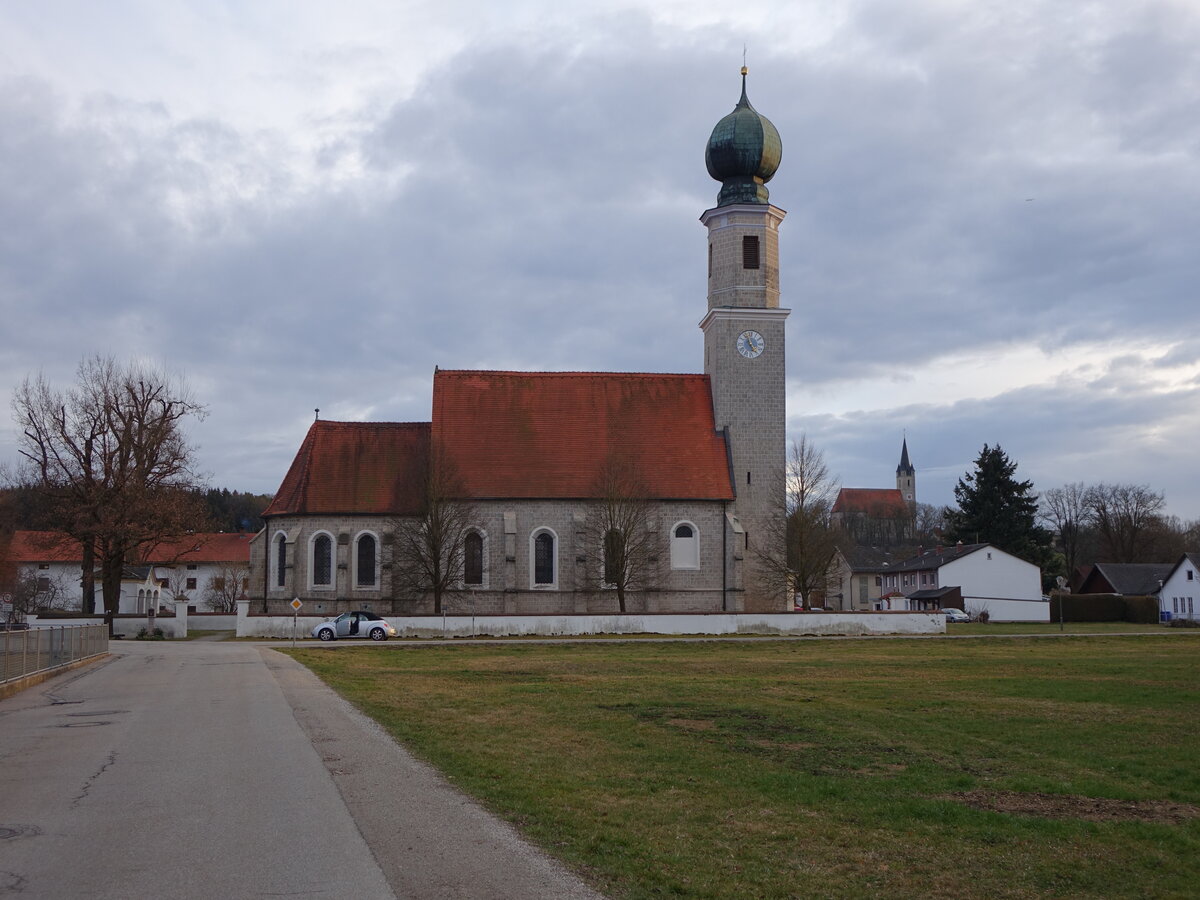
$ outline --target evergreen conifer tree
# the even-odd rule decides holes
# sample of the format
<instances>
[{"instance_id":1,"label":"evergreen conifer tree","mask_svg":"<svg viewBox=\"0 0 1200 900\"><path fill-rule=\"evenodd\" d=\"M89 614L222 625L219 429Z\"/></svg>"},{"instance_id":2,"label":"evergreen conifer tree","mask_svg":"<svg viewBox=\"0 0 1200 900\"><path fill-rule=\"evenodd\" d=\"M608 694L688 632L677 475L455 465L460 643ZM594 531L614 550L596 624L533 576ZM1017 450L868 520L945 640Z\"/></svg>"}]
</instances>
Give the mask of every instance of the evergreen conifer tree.
<instances>
[{"instance_id":1,"label":"evergreen conifer tree","mask_svg":"<svg viewBox=\"0 0 1200 900\"><path fill-rule=\"evenodd\" d=\"M988 543L1045 569L1052 562L1051 533L1037 525L1037 497L1031 481L1019 481L1016 477L1017 464L1009 458L999 445L990 448L986 443L975 462L975 468L958 481L954 492L959 507L946 510L946 538L950 541L961 541L965 543Z\"/></svg>"}]
</instances>

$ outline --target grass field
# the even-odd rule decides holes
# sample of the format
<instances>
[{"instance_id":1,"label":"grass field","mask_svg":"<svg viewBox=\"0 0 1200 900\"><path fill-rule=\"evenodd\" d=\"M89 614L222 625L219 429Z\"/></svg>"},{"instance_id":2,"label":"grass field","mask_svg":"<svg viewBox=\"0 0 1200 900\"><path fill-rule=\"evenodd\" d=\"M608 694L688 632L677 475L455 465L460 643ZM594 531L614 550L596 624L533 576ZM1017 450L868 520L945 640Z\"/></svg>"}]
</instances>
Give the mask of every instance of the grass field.
<instances>
[{"instance_id":1,"label":"grass field","mask_svg":"<svg viewBox=\"0 0 1200 900\"><path fill-rule=\"evenodd\" d=\"M293 654L466 790L615 897L1182 897L1200 894L1196 865L1200 851L1200 634L1163 636L1012 640L532 644L296 650Z\"/></svg>"},{"instance_id":2,"label":"grass field","mask_svg":"<svg viewBox=\"0 0 1200 900\"><path fill-rule=\"evenodd\" d=\"M987 623L947 623L947 633L952 635L973 634L984 635L1007 634L1095 634L1118 633L1124 634L1135 633L1170 633L1175 630L1161 624L1153 624L1118 622L1099 622L1065 623L1062 627L1057 623L1019 623L989 622Z\"/></svg>"}]
</instances>

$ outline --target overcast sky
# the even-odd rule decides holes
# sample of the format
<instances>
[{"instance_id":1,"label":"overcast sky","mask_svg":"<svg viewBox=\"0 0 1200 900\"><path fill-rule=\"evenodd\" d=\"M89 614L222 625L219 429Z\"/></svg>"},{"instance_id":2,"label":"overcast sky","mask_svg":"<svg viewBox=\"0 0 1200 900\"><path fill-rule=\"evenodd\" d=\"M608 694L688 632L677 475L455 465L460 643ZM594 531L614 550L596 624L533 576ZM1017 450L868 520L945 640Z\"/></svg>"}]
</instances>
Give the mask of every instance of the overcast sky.
<instances>
[{"instance_id":1,"label":"overcast sky","mask_svg":"<svg viewBox=\"0 0 1200 900\"><path fill-rule=\"evenodd\" d=\"M1075 480L1141 482L1166 493L1170 512L1200 518L1200 5L1196 2L879 0L875 2L396 2L41 1L0 6L0 392L39 370L64 387L86 354L155 359L186 377L211 414L192 431L214 486L274 492L312 418L428 421L433 367L688 372L701 371L707 235L697 220L718 192L702 161L711 127L736 104L744 44L752 103L780 130L785 152L770 198L789 213L781 231L782 285L788 320L789 435L814 440L846 487L892 487L902 436L907 433L921 501L944 505L984 443L1001 444L1040 491ZM16 434L7 414L0 419L0 460L16 460Z\"/></svg>"}]
</instances>

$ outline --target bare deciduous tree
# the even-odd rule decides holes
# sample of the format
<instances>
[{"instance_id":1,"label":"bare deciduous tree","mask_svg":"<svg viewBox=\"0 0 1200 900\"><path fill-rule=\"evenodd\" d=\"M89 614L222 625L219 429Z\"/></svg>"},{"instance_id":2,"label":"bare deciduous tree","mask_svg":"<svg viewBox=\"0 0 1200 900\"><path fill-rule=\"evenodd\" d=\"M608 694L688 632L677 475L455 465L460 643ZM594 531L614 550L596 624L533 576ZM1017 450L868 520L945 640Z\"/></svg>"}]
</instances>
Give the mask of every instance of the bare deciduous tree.
<instances>
[{"instance_id":1,"label":"bare deciduous tree","mask_svg":"<svg viewBox=\"0 0 1200 900\"><path fill-rule=\"evenodd\" d=\"M802 434L799 441L793 443L787 465L787 479L784 506L774 521L780 538L776 545L784 548L776 554L764 554L762 562L775 582L786 586L787 590L799 598L803 608L810 608L814 601L826 597L837 551L837 533L830 520L833 505L838 493L838 482L830 473L822 452Z\"/></svg>"},{"instance_id":2,"label":"bare deciduous tree","mask_svg":"<svg viewBox=\"0 0 1200 900\"><path fill-rule=\"evenodd\" d=\"M463 485L455 468L445 455L432 448L426 469L421 511L415 517L395 517L389 524L393 542L392 576L395 592L408 597L433 596L435 614L441 614L446 597L462 589L465 539L474 522L474 506L463 497Z\"/></svg>"},{"instance_id":3,"label":"bare deciduous tree","mask_svg":"<svg viewBox=\"0 0 1200 900\"><path fill-rule=\"evenodd\" d=\"M940 539L944 524L944 508L929 503L917 503L915 507L914 528L913 538L920 546L930 546L936 544Z\"/></svg>"},{"instance_id":4,"label":"bare deciduous tree","mask_svg":"<svg viewBox=\"0 0 1200 900\"><path fill-rule=\"evenodd\" d=\"M237 601L244 598L249 580L249 571L247 567L234 564L223 564L208 578L204 587L203 598L206 605L215 612L234 613L237 609Z\"/></svg>"},{"instance_id":5,"label":"bare deciduous tree","mask_svg":"<svg viewBox=\"0 0 1200 900\"><path fill-rule=\"evenodd\" d=\"M1072 575L1081 561L1081 550L1091 524L1092 515L1088 497L1089 489L1080 481L1046 491L1040 498L1040 517L1055 533L1064 558L1067 573Z\"/></svg>"},{"instance_id":6,"label":"bare deciduous tree","mask_svg":"<svg viewBox=\"0 0 1200 900\"><path fill-rule=\"evenodd\" d=\"M1091 518L1100 538L1102 558L1107 562L1124 563L1156 562L1156 537L1163 527L1162 511L1165 504L1164 496L1145 485L1117 484L1102 483L1088 489L1086 499Z\"/></svg>"},{"instance_id":7,"label":"bare deciduous tree","mask_svg":"<svg viewBox=\"0 0 1200 900\"><path fill-rule=\"evenodd\" d=\"M8 540L0 540L0 598L11 605L11 611L0 620L4 622L21 622L28 615L43 611L67 609L71 603L71 595L60 578L27 570L8 556L7 551Z\"/></svg>"},{"instance_id":8,"label":"bare deciduous tree","mask_svg":"<svg viewBox=\"0 0 1200 900\"><path fill-rule=\"evenodd\" d=\"M75 385L65 392L56 389L42 376L24 380L13 396L14 417L21 429L19 449L40 488L52 498L56 524L81 544L84 610L95 611L94 570L99 562L106 617L110 626L119 604L122 571L148 544L180 536L196 524L184 490L194 485L193 450L182 430L185 419L204 416L205 411L182 383L158 369L140 364L120 364L110 358L92 357L79 364Z\"/></svg>"},{"instance_id":9,"label":"bare deciduous tree","mask_svg":"<svg viewBox=\"0 0 1200 900\"><path fill-rule=\"evenodd\" d=\"M658 552L657 537L651 529L650 507L643 481L634 467L614 453L606 462L598 476L594 490L596 498L587 511L583 532L585 548L583 554L588 563L589 579L600 588L615 590L620 613L626 612L629 591L649 586Z\"/></svg>"}]
</instances>

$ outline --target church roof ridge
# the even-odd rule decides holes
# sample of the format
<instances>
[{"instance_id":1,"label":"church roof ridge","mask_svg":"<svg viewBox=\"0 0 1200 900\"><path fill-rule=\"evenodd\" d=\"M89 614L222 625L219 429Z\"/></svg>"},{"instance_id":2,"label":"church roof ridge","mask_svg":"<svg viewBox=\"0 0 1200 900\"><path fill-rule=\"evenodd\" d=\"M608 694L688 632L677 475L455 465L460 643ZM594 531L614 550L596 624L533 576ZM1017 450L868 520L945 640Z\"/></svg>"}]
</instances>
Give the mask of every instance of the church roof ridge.
<instances>
[{"instance_id":1,"label":"church roof ridge","mask_svg":"<svg viewBox=\"0 0 1200 900\"><path fill-rule=\"evenodd\" d=\"M399 428L408 428L429 427L431 423L427 421L407 421L401 422L366 420L342 420L320 419L311 424L315 426L327 427L331 426L346 427L361 427L378 428L382 427Z\"/></svg>"},{"instance_id":2,"label":"church roof ridge","mask_svg":"<svg viewBox=\"0 0 1200 900\"><path fill-rule=\"evenodd\" d=\"M702 373L672 373L593 371L582 370L550 371L533 371L474 369L438 369L437 374L441 376L505 376L539 378L560 377L588 377L650 379L671 378L687 378L708 379L709 375Z\"/></svg>"}]
</instances>

